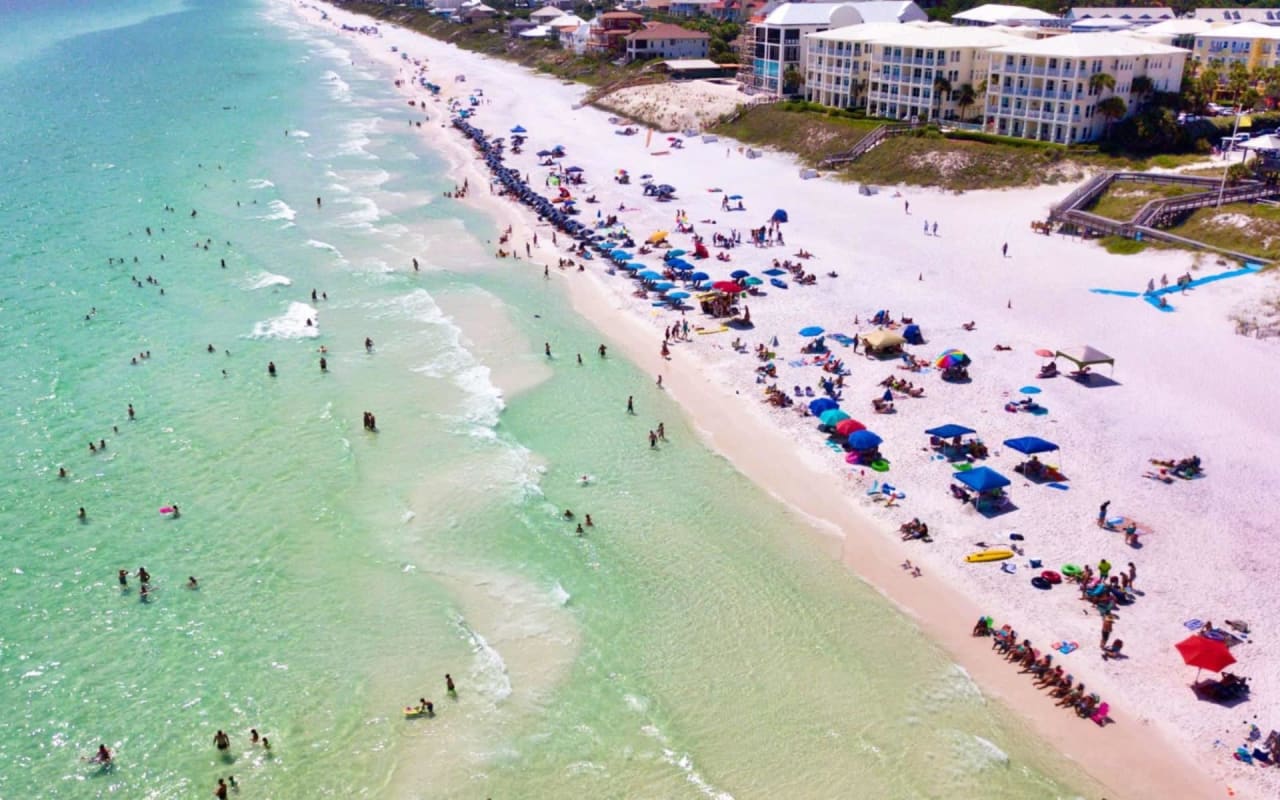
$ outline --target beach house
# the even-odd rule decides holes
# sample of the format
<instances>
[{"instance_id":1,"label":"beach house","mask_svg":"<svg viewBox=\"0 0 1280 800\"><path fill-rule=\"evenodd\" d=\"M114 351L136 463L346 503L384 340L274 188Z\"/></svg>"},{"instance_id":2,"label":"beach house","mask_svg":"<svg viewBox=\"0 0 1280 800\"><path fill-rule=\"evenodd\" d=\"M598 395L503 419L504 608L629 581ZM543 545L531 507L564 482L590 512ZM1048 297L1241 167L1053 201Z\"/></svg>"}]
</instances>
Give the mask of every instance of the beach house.
<instances>
[{"instance_id":1,"label":"beach house","mask_svg":"<svg viewBox=\"0 0 1280 800\"><path fill-rule=\"evenodd\" d=\"M788 76L805 76L807 55L804 40L804 36L837 28L867 23L926 21L928 15L912 0L865 0L861 2L784 3L763 16L752 19L745 32L739 79L749 91L759 91L774 95L795 94L801 90L801 81L788 81Z\"/></svg>"},{"instance_id":2,"label":"beach house","mask_svg":"<svg viewBox=\"0 0 1280 800\"><path fill-rule=\"evenodd\" d=\"M1064 16L1065 21L1074 32L1079 28L1087 29L1091 27L1104 29L1113 25L1124 27L1141 27L1176 18L1174 12L1170 8L1159 6L1150 7L1080 7L1070 9Z\"/></svg>"},{"instance_id":3,"label":"beach house","mask_svg":"<svg viewBox=\"0 0 1280 800\"><path fill-rule=\"evenodd\" d=\"M644 23L644 18L641 14L630 11L609 11L598 15L592 20L586 45L586 52L597 55L608 56L622 53L625 48L624 37L641 28Z\"/></svg>"},{"instance_id":4,"label":"beach house","mask_svg":"<svg viewBox=\"0 0 1280 800\"><path fill-rule=\"evenodd\" d=\"M988 77L992 49L1025 40L1005 27L958 27L937 23L900 25L886 24L859 25L806 36L808 54L804 90L806 99L826 105L849 108L865 107L869 115L897 119L964 120L981 114L982 106L977 87ZM1025 35L1034 35L1032 28Z\"/></svg>"},{"instance_id":5,"label":"beach house","mask_svg":"<svg viewBox=\"0 0 1280 800\"><path fill-rule=\"evenodd\" d=\"M977 26L981 27L994 25L1017 26L1021 25L1038 27L1048 23L1058 23L1060 18L1047 12L1028 7L997 4L986 4L952 15L952 23L957 26Z\"/></svg>"},{"instance_id":6,"label":"beach house","mask_svg":"<svg viewBox=\"0 0 1280 800\"><path fill-rule=\"evenodd\" d=\"M1224 73L1233 64L1241 64L1251 71L1273 67L1280 65L1280 27L1254 22L1242 22L1224 27L1210 28L1194 36L1193 57L1202 64L1221 62Z\"/></svg>"},{"instance_id":7,"label":"beach house","mask_svg":"<svg viewBox=\"0 0 1280 800\"><path fill-rule=\"evenodd\" d=\"M1134 78L1145 77L1151 90L1162 92L1178 91L1187 54L1185 50L1138 37L1112 33L1071 33L1051 38L1019 41L992 49L984 108L985 126L988 132L1049 142L1070 144L1098 139L1110 123L1133 112ZM1123 105L1107 102L1110 97L1119 97Z\"/></svg>"},{"instance_id":8,"label":"beach house","mask_svg":"<svg viewBox=\"0 0 1280 800\"><path fill-rule=\"evenodd\" d=\"M1194 19L1217 24L1229 24L1241 22L1256 22L1269 25L1280 25L1280 8L1196 8L1193 15Z\"/></svg>"},{"instance_id":9,"label":"beach house","mask_svg":"<svg viewBox=\"0 0 1280 800\"><path fill-rule=\"evenodd\" d=\"M709 53L710 35L704 32L691 30L669 23L651 23L645 27L624 36L626 58L628 62L658 58L665 59L706 59Z\"/></svg>"}]
</instances>

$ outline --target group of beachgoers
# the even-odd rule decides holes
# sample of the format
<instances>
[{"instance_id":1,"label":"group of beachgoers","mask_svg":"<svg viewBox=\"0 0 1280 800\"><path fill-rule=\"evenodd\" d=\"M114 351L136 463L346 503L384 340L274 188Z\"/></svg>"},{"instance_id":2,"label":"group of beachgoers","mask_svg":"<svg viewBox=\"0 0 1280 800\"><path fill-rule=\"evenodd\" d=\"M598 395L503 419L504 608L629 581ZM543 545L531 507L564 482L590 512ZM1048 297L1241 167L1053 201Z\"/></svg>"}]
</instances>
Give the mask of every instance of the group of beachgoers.
<instances>
[{"instance_id":1,"label":"group of beachgoers","mask_svg":"<svg viewBox=\"0 0 1280 800\"><path fill-rule=\"evenodd\" d=\"M1066 672L1061 664L1054 664L1053 654L1049 652L1042 653L1027 639L1018 640L1017 631L1007 624L996 629L991 618L984 616L977 621L972 632L975 637L992 637L992 650L1003 656L1005 660L1021 667L1020 674L1031 674L1035 686L1048 692L1050 697L1057 699L1056 706L1074 710L1082 718L1088 718L1103 727L1108 721L1109 704L1102 701L1098 694L1090 692L1082 681L1077 681L1074 675ZM1076 643L1063 642L1054 644L1053 651L1066 655L1077 649Z\"/></svg>"}]
</instances>

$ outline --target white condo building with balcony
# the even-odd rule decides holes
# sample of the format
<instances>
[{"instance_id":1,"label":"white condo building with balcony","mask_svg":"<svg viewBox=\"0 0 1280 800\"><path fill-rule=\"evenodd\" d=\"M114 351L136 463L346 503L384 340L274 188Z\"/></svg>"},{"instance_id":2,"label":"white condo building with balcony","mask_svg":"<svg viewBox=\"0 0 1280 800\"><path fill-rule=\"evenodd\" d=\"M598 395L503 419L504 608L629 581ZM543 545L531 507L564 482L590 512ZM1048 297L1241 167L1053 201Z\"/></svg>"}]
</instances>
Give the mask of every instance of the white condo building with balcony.
<instances>
[{"instance_id":1,"label":"white condo building with balcony","mask_svg":"<svg viewBox=\"0 0 1280 800\"><path fill-rule=\"evenodd\" d=\"M805 95L811 101L835 107L865 107L869 115L897 119L931 119L954 120L981 115L984 105L979 88L987 76L992 49L1024 41L1024 37L1036 35L1034 29L1011 29L999 27L958 27L937 23L897 25L859 25L806 36L807 49ZM969 84L977 96L970 104L962 104L962 87Z\"/></svg>"},{"instance_id":2,"label":"white condo building with balcony","mask_svg":"<svg viewBox=\"0 0 1280 800\"><path fill-rule=\"evenodd\" d=\"M1104 131L1108 121L1098 109L1099 103L1111 96L1121 97L1130 113L1134 107L1133 80L1141 75L1149 80L1154 92L1178 91L1188 51L1120 33L1072 34L1009 44L992 49L985 101L985 128L990 133L1068 144L1097 139ZM1110 89L1095 85L1093 76L1104 73L1111 76L1115 85Z\"/></svg>"}]
</instances>

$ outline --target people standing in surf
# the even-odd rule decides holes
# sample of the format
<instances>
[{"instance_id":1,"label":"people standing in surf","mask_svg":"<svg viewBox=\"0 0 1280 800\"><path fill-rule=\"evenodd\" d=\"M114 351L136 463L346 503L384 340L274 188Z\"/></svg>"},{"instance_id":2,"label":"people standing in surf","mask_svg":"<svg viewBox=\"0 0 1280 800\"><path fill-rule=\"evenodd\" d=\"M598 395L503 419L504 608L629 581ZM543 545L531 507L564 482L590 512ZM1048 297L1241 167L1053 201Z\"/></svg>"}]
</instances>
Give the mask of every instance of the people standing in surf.
<instances>
[{"instance_id":1,"label":"people standing in surf","mask_svg":"<svg viewBox=\"0 0 1280 800\"><path fill-rule=\"evenodd\" d=\"M378 432L376 417L373 413L366 411L363 414L363 426L366 431L374 432Z\"/></svg>"},{"instance_id":2,"label":"people standing in surf","mask_svg":"<svg viewBox=\"0 0 1280 800\"><path fill-rule=\"evenodd\" d=\"M373 353L374 343L370 337L366 337L364 344L367 353Z\"/></svg>"},{"instance_id":3,"label":"people standing in surf","mask_svg":"<svg viewBox=\"0 0 1280 800\"><path fill-rule=\"evenodd\" d=\"M230 749L230 738L225 732L219 729L214 736L213 741L217 750L224 753Z\"/></svg>"},{"instance_id":4,"label":"people standing in surf","mask_svg":"<svg viewBox=\"0 0 1280 800\"><path fill-rule=\"evenodd\" d=\"M457 699L457 693L455 684L450 674L445 673L446 690L450 697Z\"/></svg>"}]
</instances>

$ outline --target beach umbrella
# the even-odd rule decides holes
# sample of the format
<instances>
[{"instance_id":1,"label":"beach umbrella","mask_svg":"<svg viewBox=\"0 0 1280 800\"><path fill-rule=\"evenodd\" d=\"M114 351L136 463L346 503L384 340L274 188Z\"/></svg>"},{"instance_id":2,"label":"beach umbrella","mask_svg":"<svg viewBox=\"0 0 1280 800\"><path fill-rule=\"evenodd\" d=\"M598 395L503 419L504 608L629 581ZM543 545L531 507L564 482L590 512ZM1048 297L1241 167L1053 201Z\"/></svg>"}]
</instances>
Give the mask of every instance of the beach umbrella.
<instances>
[{"instance_id":1,"label":"beach umbrella","mask_svg":"<svg viewBox=\"0 0 1280 800\"><path fill-rule=\"evenodd\" d=\"M847 419L839 422L835 427L836 434L846 437L855 432L865 430L865 425L858 421L853 419Z\"/></svg>"},{"instance_id":2,"label":"beach umbrella","mask_svg":"<svg viewBox=\"0 0 1280 800\"><path fill-rule=\"evenodd\" d=\"M772 337L770 342L770 346L775 347L779 347L779 341L776 335Z\"/></svg>"},{"instance_id":3,"label":"beach umbrella","mask_svg":"<svg viewBox=\"0 0 1280 800\"><path fill-rule=\"evenodd\" d=\"M783 209L780 208L775 210L771 218L771 221L779 223L784 223L788 222L788 213Z\"/></svg>"},{"instance_id":4,"label":"beach umbrella","mask_svg":"<svg viewBox=\"0 0 1280 800\"><path fill-rule=\"evenodd\" d=\"M1004 440L1004 445L1026 455L1055 451L1060 448L1056 444L1035 436L1028 436Z\"/></svg>"},{"instance_id":5,"label":"beach umbrella","mask_svg":"<svg viewBox=\"0 0 1280 800\"><path fill-rule=\"evenodd\" d=\"M1035 386L1028 385L1020 388L1019 392L1026 395L1033 395L1041 393L1042 391L1039 387Z\"/></svg>"},{"instance_id":6,"label":"beach umbrella","mask_svg":"<svg viewBox=\"0 0 1280 800\"><path fill-rule=\"evenodd\" d=\"M960 351L952 349L942 353L935 361L935 366L942 369L954 367L963 367L968 365L972 362L967 355Z\"/></svg>"},{"instance_id":7,"label":"beach umbrella","mask_svg":"<svg viewBox=\"0 0 1280 800\"><path fill-rule=\"evenodd\" d=\"M680 258L677 258L667 261L668 265L684 271L689 271L694 269L694 265Z\"/></svg>"},{"instance_id":8,"label":"beach umbrella","mask_svg":"<svg viewBox=\"0 0 1280 800\"><path fill-rule=\"evenodd\" d=\"M842 421L851 418L846 412L837 408L833 408L823 412L819 416L821 423L827 427L832 427Z\"/></svg>"},{"instance_id":9,"label":"beach umbrella","mask_svg":"<svg viewBox=\"0 0 1280 800\"><path fill-rule=\"evenodd\" d=\"M808 405L810 413L816 416L820 416L823 412L838 408L838 403L833 399L827 397L823 397L811 401Z\"/></svg>"},{"instance_id":10,"label":"beach umbrella","mask_svg":"<svg viewBox=\"0 0 1280 800\"><path fill-rule=\"evenodd\" d=\"M940 438L949 439L969 434L975 433L975 430L958 424L947 424L935 428L927 429L925 433L932 436L936 436Z\"/></svg>"},{"instance_id":11,"label":"beach umbrella","mask_svg":"<svg viewBox=\"0 0 1280 800\"><path fill-rule=\"evenodd\" d=\"M539 157L544 157L552 155L551 151L547 150L540 150L535 154Z\"/></svg>"},{"instance_id":12,"label":"beach umbrella","mask_svg":"<svg viewBox=\"0 0 1280 800\"><path fill-rule=\"evenodd\" d=\"M681 300L690 297L689 293L682 291L670 291L666 293L666 297L671 300Z\"/></svg>"},{"instance_id":13,"label":"beach umbrella","mask_svg":"<svg viewBox=\"0 0 1280 800\"><path fill-rule=\"evenodd\" d=\"M1175 645L1187 665L1218 672L1237 661L1224 641L1196 634L1191 636Z\"/></svg>"},{"instance_id":14,"label":"beach umbrella","mask_svg":"<svg viewBox=\"0 0 1280 800\"><path fill-rule=\"evenodd\" d=\"M799 331L799 335L806 337L815 337L821 335L825 330L819 326L810 326L803 328Z\"/></svg>"},{"instance_id":15,"label":"beach umbrella","mask_svg":"<svg viewBox=\"0 0 1280 800\"><path fill-rule=\"evenodd\" d=\"M1034 351L1037 356L1048 358L1052 358L1054 355L1054 351L1045 348L1041 348Z\"/></svg>"},{"instance_id":16,"label":"beach umbrella","mask_svg":"<svg viewBox=\"0 0 1280 800\"><path fill-rule=\"evenodd\" d=\"M675 284L668 281L662 281L654 284L653 288L658 291L663 292L675 288Z\"/></svg>"},{"instance_id":17,"label":"beach umbrella","mask_svg":"<svg viewBox=\"0 0 1280 800\"><path fill-rule=\"evenodd\" d=\"M743 196L739 194L728 195L728 199L733 200L739 200L743 199Z\"/></svg>"},{"instance_id":18,"label":"beach umbrella","mask_svg":"<svg viewBox=\"0 0 1280 800\"><path fill-rule=\"evenodd\" d=\"M1008 486L1012 483L1008 478L988 467L983 466L965 471L955 473L954 478L977 492L985 492Z\"/></svg>"},{"instance_id":19,"label":"beach umbrella","mask_svg":"<svg viewBox=\"0 0 1280 800\"><path fill-rule=\"evenodd\" d=\"M730 273L730 277L736 279L741 279L746 277L750 274L749 271L742 269L738 269Z\"/></svg>"},{"instance_id":20,"label":"beach umbrella","mask_svg":"<svg viewBox=\"0 0 1280 800\"><path fill-rule=\"evenodd\" d=\"M689 277L689 279L695 281L700 281L707 280L711 277L707 273L698 271L692 273Z\"/></svg>"},{"instance_id":21,"label":"beach umbrella","mask_svg":"<svg viewBox=\"0 0 1280 800\"><path fill-rule=\"evenodd\" d=\"M765 270L763 274L773 276L777 276L785 274L785 270L778 268L772 268Z\"/></svg>"},{"instance_id":22,"label":"beach umbrella","mask_svg":"<svg viewBox=\"0 0 1280 800\"><path fill-rule=\"evenodd\" d=\"M634 261L630 261L619 265L624 269L632 271L640 270L645 268L645 263Z\"/></svg>"},{"instance_id":23,"label":"beach umbrella","mask_svg":"<svg viewBox=\"0 0 1280 800\"><path fill-rule=\"evenodd\" d=\"M610 254L611 258L621 261L629 261L634 258L633 254L621 249L615 249Z\"/></svg>"},{"instance_id":24,"label":"beach umbrella","mask_svg":"<svg viewBox=\"0 0 1280 800\"><path fill-rule=\"evenodd\" d=\"M868 430L863 429L855 431L849 435L847 441L850 447L857 451L871 450L879 446L884 441L878 435Z\"/></svg>"},{"instance_id":25,"label":"beach umbrella","mask_svg":"<svg viewBox=\"0 0 1280 800\"><path fill-rule=\"evenodd\" d=\"M650 235L646 241L651 244L656 244L666 240L669 234L664 230L659 230Z\"/></svg>"},{"instance_id":26,"label":"beach umbrella","mask_svg":"<svg viewBox=\"0 0 1280 800\"><path fill-rule=\"evenodd\" d=\"M645 270L638 273L636 277L646 280L657 281L662 279L662 274L652 270Z\"/></svg>"},{"instance_id":27,"label":"beach umbrella","mask_svg":"<svg viewBox=\"0 0 1280 800\"><path fill-rule=\"evenodd\" d=\"M712 284L712 288L725 293L734 294L743 292L745 288L736 282L730 281L717 281Z\"/></svg>"},{"instance_id":28,"label":"beach umbrella","mask_svg":"<svg viewBox=\"0 0 1280 800\"><path fill-rule=\"evenodd\" d=\"M687 250L678 248L670 250L666 253L665 257L669 259L672 258L676 258L687 254Z\"/></svg>"},{"instance_id":29,"label":"beach umbrella","mask_svg":"<svg viewBox=\"0 0 1280 800\"><path fill-rule=\"evenodd\" d=\"M758 286L763 284L763 280L756 277L752 276L744 279L743 283L748 286Z\"/></svg>"},{"instance_id":30,"label":"beach umbrella","mask_svg":"<svg viewBox=\"0 0 1280 800\"><path fill-rule=\"evenodd\" d=\"M521 125L517 125L509 130L512 133L516 133L518 134L527 132L525 128Z\"/></svg>"},{"instance_id":31,"label":"beach umbrella","mask_svg":"<svg viewBox=\"0 0 1280 800\"><path fill-rule=\"evenodd\" d=\"M580 173L584 171L582 167L576 166L571 166L564 171L567 173Z\"/></svg>"}]
</instances>

